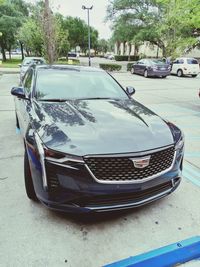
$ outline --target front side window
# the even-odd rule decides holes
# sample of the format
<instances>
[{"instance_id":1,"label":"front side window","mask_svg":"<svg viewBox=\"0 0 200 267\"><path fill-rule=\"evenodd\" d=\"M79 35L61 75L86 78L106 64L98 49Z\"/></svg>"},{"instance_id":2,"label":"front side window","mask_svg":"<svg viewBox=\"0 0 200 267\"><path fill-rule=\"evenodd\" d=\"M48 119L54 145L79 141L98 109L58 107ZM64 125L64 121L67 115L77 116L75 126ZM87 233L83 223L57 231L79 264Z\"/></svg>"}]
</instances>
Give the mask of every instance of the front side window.
<instances>
[{"instance_id":1,"label":"front side window","mask_svg":"<svg viewBox=\"0 0 200 267\"><path fill-rule=\"evenodd\" d=\"M127 94L124 91L112 77L106 73L102 72L89 71L69 70L41 69L38 70L36 86L36 98L40 100L55 99L79 99L102 98L111 98L122 99L128 98Z\"/></svg>"},{"instance_id":2,"label":"front side window","mask_svg":"<svg viewBox=\"0 0 200 267\"><path fill-rule=\"evenodd\" d=\"M184 60L182 59L178 59L177 62L177 64L184 64Z\"/></svg>"},{"instance_id":3,"label":"front side window","mask_svg":"<svg viewBox=\"0 0 200 267\"><path fill-rule=\"evenodd\" d=\"M25 92L27 95L31 92L32 78L33 74L33 70L31 68L29 72L28 70L28 73L27 73L23 83L24 84L24 88Z\"/></svg>"}]
</instances>

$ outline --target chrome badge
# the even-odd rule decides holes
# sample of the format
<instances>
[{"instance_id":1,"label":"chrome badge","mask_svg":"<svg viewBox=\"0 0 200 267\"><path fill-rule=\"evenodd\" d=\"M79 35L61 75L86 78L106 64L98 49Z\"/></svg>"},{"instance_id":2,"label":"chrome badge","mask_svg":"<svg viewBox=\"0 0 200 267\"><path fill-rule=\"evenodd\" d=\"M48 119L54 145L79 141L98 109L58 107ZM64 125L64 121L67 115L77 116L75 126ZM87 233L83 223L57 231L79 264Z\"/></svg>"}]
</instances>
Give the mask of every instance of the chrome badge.
<instances>
[{"instance_id":1,"label":"chrome badge","mask_svg":"<svg viewBox=\"0 0 200 267\"><path fill-rule=\"evenodd\" d=\"M149 166L150 160L150 156L146 156L148 157L133 159L134 158L130 159L133 163L135 168L137 168L141 169L146 167Z\"/></svg>"}]
</instances>

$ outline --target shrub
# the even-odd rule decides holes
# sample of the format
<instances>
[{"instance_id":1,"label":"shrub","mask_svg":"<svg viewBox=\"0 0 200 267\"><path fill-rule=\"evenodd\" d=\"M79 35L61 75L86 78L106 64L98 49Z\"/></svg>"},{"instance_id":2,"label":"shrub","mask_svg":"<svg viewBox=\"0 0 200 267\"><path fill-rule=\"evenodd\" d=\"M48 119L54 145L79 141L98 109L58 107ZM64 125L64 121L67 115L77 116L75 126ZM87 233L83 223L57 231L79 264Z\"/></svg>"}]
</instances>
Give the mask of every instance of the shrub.
<instances>
[{"instance_id":1,"label":"shrub","mask_svg":"<svg viewBox=\"0 0 200 267\"><path fill-rule=\"evenodd\" d=\"M78 59L68 59L67 61L65 57L65 59L63 58L61 59L60 57L59 60L55 63L57 64L66 65L64 64L69 65L79 65L80 64L80 60Z\"/></svg>"},{"instance_id":2,"label":"shrub","mask_svg":"<svg viewBox=\"0 0 200 267\"><path fill-rule=\"evenodd\" d=\"M127 63L127 71L131 71L131 68L132 66L136 61L132 62Z\"/></svg>"},{"instance_id":3,"label":"shrub","mask_svg":"<svg viewBox=\"0 0 200 267\"><path fill-rule=\"evenodd\" d=\"M73 65L79 65L80 64L80 60L78 59L68 59L68 64L70 64L72 62Z\"/></svg>"},{"instance_id":4,"label":"shrub","mask_svg":"<svg viewBox=\"0 0 200 267\"><path fill-rule=\"evenodd\" d=\"M118 64L99 64L100 68L101 68L107 71L117 71L121 70L122 66Z\"/></svg>"},{"instance_id":5,"label":"shrub","mask_svg":"<svg viewBox=\"0 0 200 267\"><path fill-rule=\"evenodd\" d=\"M115 60L118 61L128 61L129 57L128 55L115 55ZM130 61L138 61L139 60L139 56L130 56Z\"/></svg>"}]
</instances>

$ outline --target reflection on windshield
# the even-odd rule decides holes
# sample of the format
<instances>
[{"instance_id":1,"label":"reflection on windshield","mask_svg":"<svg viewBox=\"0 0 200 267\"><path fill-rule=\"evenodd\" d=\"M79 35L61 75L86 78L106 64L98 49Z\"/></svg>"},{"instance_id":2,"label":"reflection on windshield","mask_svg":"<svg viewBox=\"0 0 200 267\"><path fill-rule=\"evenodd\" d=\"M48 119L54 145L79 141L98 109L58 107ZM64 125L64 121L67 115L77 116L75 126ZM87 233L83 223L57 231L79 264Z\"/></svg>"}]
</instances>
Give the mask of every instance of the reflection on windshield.
<instances>
[{"instance_id":1,"label":"reflection on windshield","mask_svg":"<svg viewBox=\"0 0 200 267\"><path fill-rule=\"evenodd\" d=\"M107 73L101 72L80 71L74 70L52 70L54 69L48 70L43 69L38 72L36 87L36 93L37 99L41 100L62 99L81 99L102 98L123 99L127 99L128 97L124 91Z\"/></svg>"}]
</instances>

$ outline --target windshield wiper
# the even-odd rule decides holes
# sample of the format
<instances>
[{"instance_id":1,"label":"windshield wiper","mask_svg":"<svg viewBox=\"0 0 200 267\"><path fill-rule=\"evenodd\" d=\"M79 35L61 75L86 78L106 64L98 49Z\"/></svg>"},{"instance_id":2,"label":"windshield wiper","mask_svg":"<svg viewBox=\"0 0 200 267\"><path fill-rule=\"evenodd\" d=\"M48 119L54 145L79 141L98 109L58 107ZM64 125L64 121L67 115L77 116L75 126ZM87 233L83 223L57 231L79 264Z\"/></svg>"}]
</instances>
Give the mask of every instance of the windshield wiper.
<instances>
[{"instance_id":1,"label":"windshield wiper","mask_svg":"<svg viewBox=\"0 0 200 267\"><path fill-rule=\"evenodd\" d=\"M99 100L103 99L104 100L109 99L113 99L109 97L93 97L91 98L79 98L76 100Z\"/></svg>"},{"instance_id":2,"label":"windshield wiper","mask_svg":"<svg viewBox=\"0 0 200 267\"><path fill-rule=\"evenodd\" d=\"M53 99L38 99L38 101L52 102L65 102L69 100L70 99L61 99L57 98L59 99L55 98L56 99L51 98Z\"/></svg>"}]
</instances>

